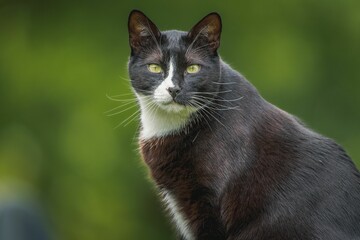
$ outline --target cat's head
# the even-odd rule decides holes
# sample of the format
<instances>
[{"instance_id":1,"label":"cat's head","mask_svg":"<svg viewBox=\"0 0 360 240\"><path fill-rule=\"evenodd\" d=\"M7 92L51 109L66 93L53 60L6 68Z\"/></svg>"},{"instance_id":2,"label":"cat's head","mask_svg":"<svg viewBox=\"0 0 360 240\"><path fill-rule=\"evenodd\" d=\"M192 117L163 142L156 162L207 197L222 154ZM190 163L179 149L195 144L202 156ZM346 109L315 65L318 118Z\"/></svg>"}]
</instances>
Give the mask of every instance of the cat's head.
<instances>
[{"instance_id":1,"label":"cat's head","mask_svg":"<svg viewBox=\"0 0 360 240\"><path fill-rule=\"evenodd\" d=\"M140 11L134 10L129 15L128 25L131 54L128 66L132 86L135 91L137 96L142 99L147 99L148 104L161 109L167 112L176 113L195 111L207 104L216 96L219 88L220 70L220 60L217 51L220 44L221 24L221 17L216 13L210 13L201 20L188 32L174 30L168 31L160 31L154 23Z\"/></svg>"}]
</instances>

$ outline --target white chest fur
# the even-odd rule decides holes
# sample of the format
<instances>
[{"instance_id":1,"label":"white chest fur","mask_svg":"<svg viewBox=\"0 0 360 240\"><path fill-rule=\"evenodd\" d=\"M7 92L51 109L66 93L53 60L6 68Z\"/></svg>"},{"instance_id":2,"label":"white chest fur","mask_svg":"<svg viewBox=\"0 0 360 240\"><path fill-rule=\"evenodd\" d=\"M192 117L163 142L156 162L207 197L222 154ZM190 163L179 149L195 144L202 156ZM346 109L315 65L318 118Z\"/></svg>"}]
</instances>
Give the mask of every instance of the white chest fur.
<instances>
[{"instance_id":1,"label":"white chest fur","mask_svg":"<svg viewBox=\"0 0 360 240\"><path fill-rule=\"evenodd\" d=\"M195 112L191 108L178 106L174 104L173 108L179 108L178 111L168 111L163 109L152 102L153 100L148 97L138 95L139 100L141 109L141 119L142 129L140 135L140 139L149 139L153 137L160 137L168 135L181 129L186 125L189 119L192 112Z\"/></svg>"},{"instance_id":2,"label":"white chest fur","mask_svg":"<svg viewBox=\"0 0 360 240\"><path fill-rule=\"evenodd\" d=\"M173 220L176 225L177 228L183 237L187 240L193 240L195 239L193 235L190 230L188 221L187 220L179 208L179 207L176 201L171 194L167 191L163 191L162 194L163 200L167 207L167 208L172 216Z\"/></svg>"}]
</instances>

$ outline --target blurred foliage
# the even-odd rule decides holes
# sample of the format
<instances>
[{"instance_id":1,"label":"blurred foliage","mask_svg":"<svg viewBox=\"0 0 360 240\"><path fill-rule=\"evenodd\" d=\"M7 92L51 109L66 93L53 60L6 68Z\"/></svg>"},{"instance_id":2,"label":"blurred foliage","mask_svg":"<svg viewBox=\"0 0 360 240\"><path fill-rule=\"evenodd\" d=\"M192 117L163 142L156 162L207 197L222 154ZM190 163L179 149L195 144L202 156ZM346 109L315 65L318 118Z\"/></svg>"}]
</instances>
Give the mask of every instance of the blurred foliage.
<instances>
[{"instance_id":1,"label":"blurred foliage","mask_svg":"<svg viewBox=\"0 0 360 240\"><path fill-rule=\"evenodd\" d=\"M107 113L119 113L107 118L106 112L121 105L125 102L109 100L106 95L116 98L133 98L127 77L126 65L129 53L127 27L127 14L134 8L142 10L162 29L176 29L187 30L210 11L217 11L223 16L223 32L220 52L224 60L243 73L259 90L266 99L302 119L312 128L340 143L360 166L360 112L359 108L360 98L360 0L228 1L179 1L170 3L166 1L46 1L0 1L0 186L16 183L13 192L26 188L36 196L48 215L49 225L57 239L77 240L108 239L171 239L174 235L161 207L151 182L137 152L137 118L129 122L137 111L135 104L117 108ZM0 187L0 196L8 195Z\"/></svg>"}]
</instances>

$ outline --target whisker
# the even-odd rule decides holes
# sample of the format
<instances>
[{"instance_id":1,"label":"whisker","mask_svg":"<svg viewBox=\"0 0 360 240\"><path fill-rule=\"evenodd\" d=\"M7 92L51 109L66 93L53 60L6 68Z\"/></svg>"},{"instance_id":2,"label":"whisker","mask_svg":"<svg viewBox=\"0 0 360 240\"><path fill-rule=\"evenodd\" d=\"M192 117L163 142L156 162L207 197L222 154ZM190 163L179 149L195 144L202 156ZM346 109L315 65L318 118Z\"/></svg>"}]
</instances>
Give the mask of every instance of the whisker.
<instances>
[{"instance_id":1,"label":"whisker","mask_svg":"<svg viewBox=\"0 0 360 240\"><path fill-rule=\"evenodd\" d=\"M122 77L124 76L119 76L120 79L127 81L131 81L131 79L130 78Z\"/></svg>"},{"instance_id":2,"label":"whisker","mask_svg":"<svg viewBox=\"0 0 360 240\"><path fill-rule=\"evenodd\" d=\"M109 110L104 112L104 114L106 114L114 111L118 109L126 106L132 104L134 104L134 102L127 102L129 103L125 103L121 105Z\"/></svg>"},{"instance_id":3,"label":"whisker","mask_svg":"<svg viewBox=\"0 0 360 240\"><path fill-rule=\"evenodd\" d=\"M119 97L119 99L113 98L112 99L108 99L116 102L125 102L123 103L130 102L137 102L137 98L120 99Z\"/></svg>"},{"instance_id":4,"label":"whisker","mask_svg":"<svg viewBox=\"0 0 360 240\"><path fill-rule=\"evenodd\" d=\"M155 121L156 112L158 108L158 106L154 103L155 102L149 101L146 106L147 109L148 107L149 118L152 120L150 121Z\"/></svg>"},{"instance_id":5,"label":"whisker","mask_svg":"<svg viewBox=\"0 0 360 240\"><path fill-rule=\"evenodd\" d=\"M220 85L228 85L237 84L237 82L212 82L212 83Z\"/></svg>"},{"instance_id":6,"label":"whisker","mask_svg":"<svg viewBox=\"0 0 360 240\"><path fill-rule=\"evenodd\" d=\"M210 112L212 111L208 111L206 107L202 109L204 110L204 111L214 119L225 128L227 127L216 117Z\"/></svg>"},{"instance_id":7,"label":"whisker","mask_svg":"<svg viewBox=\"0 0 360 240\"><path fill-rule=\"evenodd\" d=\"M113 129L115 129L119 127L125 123L135 115L135 116L140 113L140 109L139 109L133 113L119 124Z\"/></svg>"},{"instance_id":8,"label":"whisker","mask_svg":"<svg viewBox=\"0 0 360 240\"><path fill-rule=\"evenodd\" d=\"M233 102L238 101L244 98L245 97L238 97L240 98L230 99L217 99L218 101L229 102Z\"/></svg>"},{"instance_id":9,"label":"whisker","mask_svg":"<svg viewBox=\"0 0 360 240\"><path fill-rule=\"evenodd\" d=\"M205 103L203 104L209 105L206 107L211 108L214 110L239 110L238 106L229 106L214 102L218 100L219 99L211 98L206 98L197 96L193 96L192 99L196 99L197 100L202 101ZM213 100L215 101L211 102L209 101ZM207 104L206 103L206 102L210 102ZM225 101L224 99L223 101Z\"/></svg>"},{"instance_id":10,"label":"whisker","mask_svg":"<svg viewBox=\"0 0 360 240\"><path fill-rule=\"evenodd\" d=\"M114 113L108 114L107 115L108 117L112 116L117 115L124 112L129 110L135 107L137 107L137 105L133 105L133 106L128 107L120 111Z\"/></svg>"},{"instance_id":11,"label":"whisker","mask_svg":"<svg viewBox=\"0 0 360 240\"><path fill-rule=\"evenodd\" d=\"M220 96L215 96L214 98L206 97L196 94L192 97L194 97L194 96L203 98L205 100L214 100L224 102L233 102L238 101L244 98L242 97L244 96L242 96L238 98L230 99L226 99ZM200 94L201 94L201 92L197 92ZM194 93L198 93L196 92L191 92Z\"/></svg>"},{"instance_id":12,"label":"whisker","mask_svg":"<svg viewBox=\"0 0 360 240\"><path fill-rule=\"evenodd\" d=\"M198 109L200 110L198 112L197 110L197 116L200 116L200 118L204 120L209 127L211 132L212 131L214 130L211 127L210 122L209 124L208 119L210 119L208 115L202 111L201 110L203 110L203 106L200 106L202 105L196 102L198 101L194 101L194 103L189 103L193 106ZM199 117L197 118L198 120L199 118Z\"/></svg>"},{"instance_id":13,"label":"whisker","mask_svg":"<svg viewBox=\"0 0 360 240\"><path fill-rule=\"evenodd\" d=\"M221 91L207 92L188 92L191 94L213 94L228 93L233 91L231 90L224 90L226 91Z\"/></svg>"},{"instance_id":14,"label":"whisker","mask_svg":"<svg viewBox=\"0 0 360 240\"><path fill-rule=\"evenodd\" d=\"M122 94L114 95L111 96L107 94L106 95L107 98L114 101L118 101L119 99L116 98L118 97L122 97L127 96L125 97L130 96L134 96L134 94L132 93L126 93Z\"/></svg>"},{"instance_id":15,"label":"whisker","mask_svg":"<svg viewBox=\"0 0 360 240\"><path fill-rule=\"evenodd\" d=\"M135 115L130 119L129 120L129 121L122 126L126 127L128 125L140 116L140 110L141 109L137 110Z\"/></svg>"}]
</instances>

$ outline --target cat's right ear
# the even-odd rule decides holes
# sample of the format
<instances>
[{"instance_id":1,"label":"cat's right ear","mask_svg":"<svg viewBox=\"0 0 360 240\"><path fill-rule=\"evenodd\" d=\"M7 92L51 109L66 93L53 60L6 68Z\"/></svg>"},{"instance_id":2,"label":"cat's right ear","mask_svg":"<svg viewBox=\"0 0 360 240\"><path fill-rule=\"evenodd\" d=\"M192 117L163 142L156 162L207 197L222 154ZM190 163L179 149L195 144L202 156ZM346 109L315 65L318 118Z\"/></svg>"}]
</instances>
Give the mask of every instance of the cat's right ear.
<instances>
[{"instance_id":1,"label":"cat's right ear","mask_svg":"<svg viewBox=\"0 0 360 240\"><path fill-rule=\"evenodd\" d=\"M140 11L136 10L133 10L129 15L128 21L129 41L131 49L132 49L136 54L142 46L145 46L150 43L148 42L153 40L156 45L160 38L161 34L159 30L156 26L145 14Z\"/></svg>"}]
</instances>

